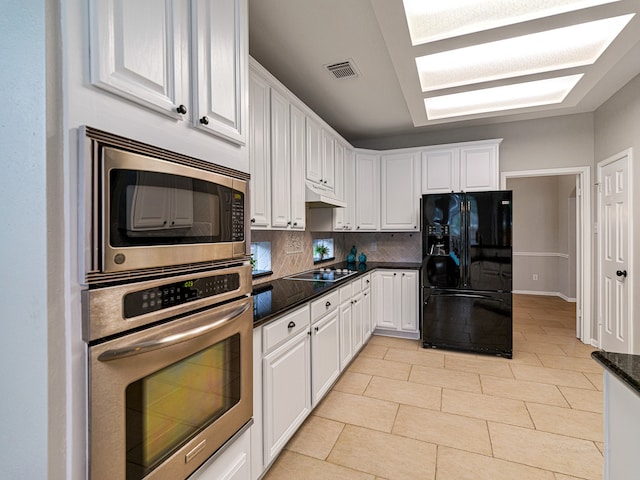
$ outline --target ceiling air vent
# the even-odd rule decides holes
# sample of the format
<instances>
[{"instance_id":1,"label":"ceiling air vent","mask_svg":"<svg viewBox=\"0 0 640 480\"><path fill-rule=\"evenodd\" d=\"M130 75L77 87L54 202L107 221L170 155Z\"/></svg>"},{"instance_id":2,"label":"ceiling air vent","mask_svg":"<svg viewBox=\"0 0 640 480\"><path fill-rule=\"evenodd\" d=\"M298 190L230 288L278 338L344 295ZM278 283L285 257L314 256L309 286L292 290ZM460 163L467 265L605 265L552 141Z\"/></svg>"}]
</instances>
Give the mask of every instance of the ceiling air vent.
<instances>
[{"instance_id":1,"label":"ceiling air vent","mask_svg":"<svg viewBox=\"0 0 640 480\"><path fill-rule=\"evenodd\" d=\"M351 59L346 61L337 63L329 65L325 65L326 69L336 77L334 78L341 79L355 77L359 76L359 73L353 61Z\"/></svg>"}]
</instances>

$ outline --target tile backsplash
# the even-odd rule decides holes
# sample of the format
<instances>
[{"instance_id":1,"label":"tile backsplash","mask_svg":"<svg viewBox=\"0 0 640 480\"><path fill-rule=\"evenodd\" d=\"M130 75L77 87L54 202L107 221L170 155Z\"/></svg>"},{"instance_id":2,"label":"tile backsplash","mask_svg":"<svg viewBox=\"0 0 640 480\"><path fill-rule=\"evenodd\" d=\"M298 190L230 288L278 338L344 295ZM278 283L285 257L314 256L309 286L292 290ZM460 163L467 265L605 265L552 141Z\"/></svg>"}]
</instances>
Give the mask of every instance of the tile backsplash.
<instances>
[{"instance_id":1,"label":"tile backsplash","mask_svg":"<svg viewBox=\"0 0 640 480\"><path fill-rule=\"evenodd\" d=\"M313 265L313 239L320 238L334 238L334 260L328 260L326 264L344 261L352 246L356 246L358 253L364 252L369 262L419 262L421 258L421 237L419 232L388 233L384 232L356 233L329 232L291 231L269 231L251 230L251 242L260 242L267 241L271 243L271 267L274 274L256 279L255 284L263 283L302 271L309 270L322 264Z\"/></svg>"}]
</instances>

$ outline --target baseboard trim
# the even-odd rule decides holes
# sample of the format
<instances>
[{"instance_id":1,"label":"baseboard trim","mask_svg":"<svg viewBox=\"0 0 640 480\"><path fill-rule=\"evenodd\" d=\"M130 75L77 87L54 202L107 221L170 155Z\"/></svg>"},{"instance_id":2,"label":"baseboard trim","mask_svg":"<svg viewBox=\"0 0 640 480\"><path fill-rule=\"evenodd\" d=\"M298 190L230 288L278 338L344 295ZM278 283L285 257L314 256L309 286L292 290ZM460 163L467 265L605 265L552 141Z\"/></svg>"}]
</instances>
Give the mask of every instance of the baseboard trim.
<instances>
[{"instance_id":1,"label":"baseboard trim","mask_svg":"<svg viewBox=\"0 0 640 480\"><path fill-rule=\"evenodd\" d=\"M515 294L526 295L549 296L554 296L559 297L568 302L572 303L576 303L578 299L569 297L559 292L549 292L539 291L517 290L513 290L512 293Z\"/></svg>"}]
</instances>

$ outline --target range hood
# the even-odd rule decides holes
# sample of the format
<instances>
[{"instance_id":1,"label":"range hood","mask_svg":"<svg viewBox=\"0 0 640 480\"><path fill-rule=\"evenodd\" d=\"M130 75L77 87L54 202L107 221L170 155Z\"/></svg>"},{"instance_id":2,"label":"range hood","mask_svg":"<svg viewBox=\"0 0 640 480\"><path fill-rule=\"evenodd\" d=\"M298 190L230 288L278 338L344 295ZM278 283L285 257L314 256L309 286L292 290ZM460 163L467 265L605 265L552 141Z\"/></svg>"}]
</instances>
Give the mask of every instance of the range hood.
<instances>
[{"instance_id":1,"label":"range hood","mask_svg":"<svg viewBox=\"0 0 640 480\"><path fill-rule=\"evenodd\" d=\"M323 188L311 182L307 181L306 183L305 200L306 204L311 208L342 208L346 207L346 202L337 199L332 191Z\"/></svg>"}]
</instances>

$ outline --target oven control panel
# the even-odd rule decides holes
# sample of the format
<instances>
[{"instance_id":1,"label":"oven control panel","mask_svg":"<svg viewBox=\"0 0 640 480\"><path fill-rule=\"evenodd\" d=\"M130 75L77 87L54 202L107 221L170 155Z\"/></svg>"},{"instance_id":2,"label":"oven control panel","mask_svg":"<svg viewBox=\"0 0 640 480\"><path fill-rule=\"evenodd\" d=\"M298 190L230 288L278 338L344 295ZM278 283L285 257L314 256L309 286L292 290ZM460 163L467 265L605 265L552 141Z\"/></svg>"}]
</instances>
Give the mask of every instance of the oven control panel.
<instances>
[{"instance_id":1,"label":"oven control panel","mask_svg":"<svg viewBox=\"0 0 640 480\"><path fill-rule=\"evenodd\" d=\"M177 282L173 282L142 290L127 293L123 299L124 318L133 318L145 314L169 308L199 299L211 297L240 289L240 275L236 273L214 275Z\"/></svg>"}]
</instances>

